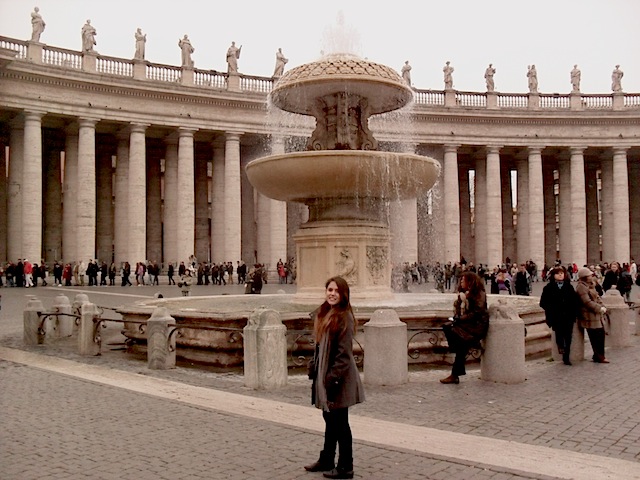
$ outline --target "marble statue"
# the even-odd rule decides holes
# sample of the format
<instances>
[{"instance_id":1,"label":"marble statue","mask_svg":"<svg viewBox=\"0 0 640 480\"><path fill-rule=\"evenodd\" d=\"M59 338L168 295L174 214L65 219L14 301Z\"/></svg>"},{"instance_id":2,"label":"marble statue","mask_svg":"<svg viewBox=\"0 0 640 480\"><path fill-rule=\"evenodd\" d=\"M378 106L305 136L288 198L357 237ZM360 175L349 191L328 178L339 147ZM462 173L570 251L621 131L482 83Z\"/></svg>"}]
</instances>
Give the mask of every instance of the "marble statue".
<instances>
[{"instance_id":1,"label":"marble statue","mask_svg":"<svg viewBox=\"0 0 640 480\"><path fill-rule=\"evenodd\" d=\"M81 32L82 40L82 52L93 52L93 46L97 44L95 38L97 34L96 30L91 24L91 20L88 19L85 24L82 28Z\"/></svg>"},{"instance_id":2,"label":"marble statue","mask_svg":"<svg viewBox=\"0 0 640 480\"><path fill-rule=\"evenodd\" d=\"M537 71L535 65L530 65L527 72L528 82L529 93L538 93L538 86Z\"/></svg>"},{"instance_id":3,"label":"marble statue","mask_svg":"<svg viewBox=\"0 0 640 480\"><path fill-rule=\"evenodd\" d=\"M40 42L40 37L44 30L46 25L42 17L39 13L39 8L34 6L34 10L31 14L32 32L31 42Z\"/></svg>"},{"instance_id":4,"label":"marble statue","mask_svg":"<svg viewBox=\"0 0 640 480\"><path fill-rule=\"evenodd\" d=\"M621 81L624 74L622 70L619 69L620 65L616 65L615 68L612 73L612 85L611 87L613 92L621 92L622 88Z\"/></svg>"},{"instance_id":5,"label":"marble statue","mask_svg":"<svg viewBox=\"0 0 640 480\"><path fill-rule=\"evenodd\" d=\"M448 61L447 61L445 66L443 69L444 74L444 78L445 90L451 90L453 87L453 79L452 75L454 71L454 68L450 66L450 62Z\"/></svg>"},{"instance_id":6,"label":"marble statue","mask_svg":"<svg viewBox=\"0 0 640 480\"><path fill-rule=\"evenodd\" d=\"M580 90L581 72L578 68L578 67L577 63L571 71L570 75L572 87L572 91L575 92L579 92Z\"/></svg>"},{"instance_id":7,"label":"marble statue","mask_svg":"<svg viewBox=\"0 0 640 480\"><path fill-rule=\"evenodd\" d=\"M411 73L410 73L412 68L409 64L409 61L407 60L401 70L401 75L404 80L407 84L407 85L411 86Z\"/></svg>"},{"instance_id":8,"label":"marble statue","mask_svg":"<svg viewBox=\"0 0 640 480\"><path fill-rule=\"evenodd\" d=\"M283 73L286 63L288 63L288 59L284 55L280 47L276 53L276 62L274 71L273 76L275 78L279 78Z\"/></svg>"},{"instance_id":9,"label":"marble statue","mask_svg":"<svg viewBox=\"0 0 640 480\"><path fill-rule=\"evenodd\" d=\"M189 39L186 33L183 38L179 40L178 45L181 50L181 64L183 68L193 68L194 63L191 57L195 50L192 46Z\"/></svg>"},{"instance_id":10,"label":"marble statue","mask_svg":"<svg viewBox=\"0 0 640 480\"><path fill-rule=\"evenodd\" d=\"M485 71L484 77L486 81L486 84L487 92L494 92L495 88L494 79L494 74L496 73L496 69L491 65L493 64L489 64L488 68Z\"/></svg>"},{"instance_id":11,"label":"marble statue","mask_svg":"<svg viewBox=\"0 0 640 480\"><path fill-rule=\"evenodd\" d=\"M242 46L236 47L235 43L233 40L231 46L227 49L226 59L228 66L228 73L238 73L238 64L237 60L241 57L240 56Z\"/></svg>"},{"instance_id":12,"label":"marble statue","mask_svg":"<svg viewBox=\"0 0 640 480\"><path fill-rule=\"evenodd\" d=\"M145 56L146 34L142 34L141 28L137 28L137 30L134 35L136 40L135 45L135 49L134 60L144 60Z\"/></svg>"}]
</instances>

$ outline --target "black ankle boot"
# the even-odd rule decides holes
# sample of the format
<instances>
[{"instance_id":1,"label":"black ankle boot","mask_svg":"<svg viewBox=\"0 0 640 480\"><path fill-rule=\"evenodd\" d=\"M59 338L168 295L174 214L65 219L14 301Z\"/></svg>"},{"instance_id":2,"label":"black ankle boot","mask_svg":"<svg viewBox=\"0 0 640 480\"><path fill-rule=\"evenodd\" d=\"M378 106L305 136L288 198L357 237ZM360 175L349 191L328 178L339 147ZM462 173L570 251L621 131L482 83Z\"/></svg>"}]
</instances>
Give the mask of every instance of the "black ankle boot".
<instances>
[{"instance_id":1,"label":"black ankle boot","mask_svg":"<svg viewBox=\"0 0 640 480\"><path fill-rule=\"evenodd\" d=\"M326 478L335 479L353 479L354 475L353 469L348 470L341 468L335 468L328 472L327 472L322 475Z\"/></svg>"}]
</instances>

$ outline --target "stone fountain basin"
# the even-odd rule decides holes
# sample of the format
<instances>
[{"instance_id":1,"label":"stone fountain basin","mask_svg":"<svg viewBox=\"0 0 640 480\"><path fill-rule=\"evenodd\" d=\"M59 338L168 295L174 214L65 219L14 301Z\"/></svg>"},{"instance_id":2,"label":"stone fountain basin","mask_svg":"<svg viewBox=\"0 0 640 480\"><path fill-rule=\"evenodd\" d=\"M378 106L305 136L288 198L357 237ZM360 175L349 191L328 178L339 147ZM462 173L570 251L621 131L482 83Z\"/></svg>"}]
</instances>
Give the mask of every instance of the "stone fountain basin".
<instances>
[{"instance_id":1,"label":"stone fountain basin","mask_svg":"<svg viewBox=\"0 0 640 480\"><path fill-rule=\"evenodd\" d=\"M324 300L320 297L315 302L299 302L295 295L231 295L144 300L118 309L125 322L122 332L131 342L131 352L144 351L146 347L146 329L140 327L140 322L146 322L157 306L166 307L178 325L188 325L205 328L182 328L176 339L178 357L190 361L226 367L241 366L243 362L243 345L241 333L253 311L262 308L272 309L278 312L289 333L287 341L291 365L296 365L299 354L311 354L313 350L310 333L313 327L309 315ZM411 349L423 351L419 360L408 360L413 363L429 363L441 361L447 350L440 351L431 344L428 335L413 336L426 328L439 327L453 312L454 294L410 294L397 294L388 300L365 300L353 302L354 313L360 326L366 323L377 309L394 309L402 321L406 323ZM488 304L503 302L513 307L529 327L526 342L527 355L533 355L550 348L550 335L544 322L544 312L538 305L539 297L527 297L488 295ZM360 345L364 346L364 335L361 331L355 336Z\"/></svg>"},{"instance_id":2,"label":"stone fountain basin","mask_svg":"<svg viewBox=\"0 0 640 480\"><path fill-rule=\"evenodd\" d=\"M246 167L247 176L252 185L265 196L277 200L307 203L319 198L363 198L368 197L395 200L411 199L429 190L436 181L440 171L440 164L432 158L408 153L403 153L357 150L346 150L342 151L319 151L297 152L260 158L249 163Z\"/></svg>"}]
</instances>

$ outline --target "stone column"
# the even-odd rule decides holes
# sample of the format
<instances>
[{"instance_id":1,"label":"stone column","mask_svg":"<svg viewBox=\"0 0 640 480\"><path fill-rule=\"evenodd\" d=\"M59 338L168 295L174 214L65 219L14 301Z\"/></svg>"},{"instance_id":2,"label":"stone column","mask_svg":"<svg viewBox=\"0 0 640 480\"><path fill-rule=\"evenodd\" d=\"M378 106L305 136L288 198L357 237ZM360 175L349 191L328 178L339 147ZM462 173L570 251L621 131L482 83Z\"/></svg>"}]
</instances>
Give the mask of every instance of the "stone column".
<instances>
[{"instance_id":1,"label":"stone column","mask_svg":"<svg viewBox=\"0 0 640 480\"><path fill-rule=\"evenodd\" d=\"M209 192L208 169L208 158L201 155L196 155L195 162L195 255L201 261L207 261L210 255L209 234Z\"/></svg>"},{"instance_id":2,"label":"stone column","mask_svg":"<svg viewBox=\"0 0 640 480\"><path fill-rule=\"evenodd\" d=\"M491 269L496 264L489 264L487 245L488 239L487 210L487 187L486 158L480 158L476 160L475 179L475 196L474 209L475 231L475 264L481 263L488 264Z\"/></svg>"},{"instance_id":3,"label":"stone column","mask_svg":"<svg viewBox=\"0 0 640 480\"><path fill-rule=\"evenodd\" d=\"M177 223L177 243L178 261L187 261L190 256L195 254L195 207L194 158L194 130L181 128L179 131L178 150L178 169L177 208L178 212Z\"/></svg>"},{"instance_id":4,"label":"stone column","mask_svg":"<svg viewBox=\"0 0 640 480\"><path fill-rule=\"evenodd\" d=\"M487 260L489 265L496 265L502 262L504 257L502 248L503 244L502 207L500 168L500 147L494 146L487 146L486 173L486 195L487 199L486 208L487 234Z\"/></svg>"},{"instance_id":5,"label":"stone column","mask_svg":"<svg viewBox=\"0 0 640 480\"><path fill-rule=\"evenodd\" d=\"M600 260L600 235L599 212L597 182L597 167L593 164L587 164L586 177L586 200L587 222L587 260L589 265L598 263Z\"/></svg>"},{"instance_id":6,"label":"stone column","mask_svg":"<svg viewBox=\"0 0 640 480\"><path fill-rule=\"evenodd\" d=\"M44 113L27 111L24 114L24 141L22 194L22 258L28 258L33 263L39 262L42 257L42 147L42 133L41 120Z\"/></svg>"},{"instance_id":7,"label":"stone column","mask_svg":"<svg viewBox=\"0 0 640 480\"><path fill-rule=\"evenodd\" d=\"M404 262L414 263L418 261L417 228L417 203L416 199L407 199L409 200L395 201L390 203L390 211L391 255L392 264L400 264Z\"/></svg>"},{"instance_id":8,"label":"stone column","mask_svg":"<svg viewBox=\"0 0 640 480\"><path fill-rule=\"evenodd\" d=\"M128 189L128 256L127 260L132 266L132 271L136 262L146 261L146 139L145 132L148 125L136 124L131 124L129 132L129 166Z\"/></svg>"},{"instance_id":9,"label":"stone column","mask_svg":"<svg viewBox=\"0 0 640 480\"><path fill-rule=\"evenodd\" d=\"M44 166L43 179L43 235L44 258L46 262L51 262L61 259L62 251L62 187L61 164L61 151L63 147L58 141L57 130L45 137L43 157Z\"/></svg>"},{"instance_id":10,"label":"stone column","mask_svg":"<svg viewBox=\"0 0 640 480\"><path fill-rule=\"evenodd\" d=\"M224 180L225 184L224 199L224 234L225 256L228 261L236 261L241 258L241 208L240 153L240 133L231 132L227 132L225 138L225 157Z\"/></svg>"},{"instance_id":11,"label":"stone column","mask_svg":"<svg viewBox=\"0 0 640 480\"><path fill-rule=\"evenodd\" d=\"M241 221L240 230L242 233L240 258L245 259L250 259L253 264L255 261L257 248L256 235L257 229L256 224L257 212L256 214L257 203L257 199L254 193L254 187L249 181L246 174L241 174L240 180L241 182L240 188L241 196ZM267 222L264 234L268 236L270 226ZM243 172L243 167L241 164L241 172Z\"/></svg>"},{"instance_id":12,"label":"stone column","mask_svg":"<svg viewBox=\"0 0 640 480\"><path fill-rule=\"evenodd\" d=\"M630 226L629 193L629 186L627 162L627 148L614 148L613 153L613 189L614 193L613 202L613 219L616 233L614 237L614 259L622 264L630 262ZM640 211L635 213L640 216ZM640 192L635 192L637 196Z\"/></svg>"},{"instance_id":13,"label":"stone column","mask_svg":"<svg viewBox=\"0 0 640 480\"><path fill-rule=\"evenodd\" d=\"M211 260L218 263L226 260L224 236L225 190L225 150L224 143L216 140L213 144L212 175L212 208L211 231ZM233 260L235 265L237 260Z\"/></svg>"},{"instance_id":14,"label":"stone column","mask_svg":"<svg viewBox=\"0 0 640 480\"><path fill-rule=\"evenodd\" d=\"M583 154L584 148L571 148L571 235L573 251L573 257L567 260L574 262L580 267L586 264L587 260L586 201L584 159Z\"/></svg>"},{"instance_id":15,"label":"stone column","mask_svg":"<svg viewBox=\"0 0 640 480\"><path fill-rule=\"evenodd\" d=\"M161 186L161 161L162 153L156 148L147 150L147 168L146 172L147 190L147 198L146 221L147 226L146 237L146 259L150 261L155 262L160 266L162 262L162 209Z\"/></svg>"},{"instance_id":16,"label":"stone column","mask_svg":"<svg viewBox=\"0 0 640 480\"><path fill-rule=\"evenodd\" d=\"M470 192L469 185L469 170L466 164L458 167L459 191L459 235L456 236L459 247L459 253L457 258L459 259L463 256L469 260L475 259L475 246L472 240L473 236L472 232ZM449 260L448 256L436 257L438 261L445 260L445 263L450 261L453 262L458 260ZM448 201L443 199L443 208L451 208L455 209L455 207L448 206ZM443 222L445 231L450 227L448 222ZM445 237L444 248L446 250L449 238Z\"/></svg>"},{"instance_id":17,"label":"stone column","mask_svg":"<svg viewBox=\"0 0 640 480\"><path fill-rule=\"evenodd\" d=\"M121 132L118 136L118 140L116 156L115 184L114 229L115 264L119 270L123 263L129 259L128 242L128 181L129 159L129 140L127 132Z\"/></svg>"},{"instance_id":18,"label":"stone column","mask_svg":"<svg viewBox=\"0 0 640 480\"><path fill-rule=\"evenodd\" d=\"M164 229L163 233L164 257L165 264L173 263L176 268L176 276L179 262L177 239L178 237L177 223L178 211L177 203L178 187L178 139L177 135L173 134L165 139L166 148L165 159L164 188L164 217L163 219Z\"/></svg>"},{"instance_id":19,"label":"stone column","mask_svg":"<svg viewBox=\"0 0 640 480\"><path fill-rule=\"evenodd\" d=\"M501 177L502 209L503 241L503 257L517 258L517 254L514 234L513 211L513 200L511 176L511 170L507 161L502 161L500 172Z\"/></svg>"},{"instance_id":20,"label":"stone column","mask_svg":"<svg viewBox=\"0 0 640 480\"><path fill-rule=\"evenodd\" d=\"M631 240L631 255L636 261L636 263L640 263L640 215L636 214L640 211L640 195L636 194L640 191L640 158L630 158L629 167L629 186L630 192L637 192L634 194L630 195L630 211L635 213L631 218L630 232ZM636 322L640 322L640 308L636 312Z\"/></svg>"},{"instance_id":21,"label":"stone column","mask_svg":"<svg viewBox=\"0 0 640 480\"><path fill-rule=\"evenodd\" d=\"M543 185L544 207L545 243L545 262L549 267L553 266L556 259L556 254L557 246L556 242L557 238L556 233L556 206L554 190L554 176L552 168L546 168L543 172ZM541 272L543 265L538 265L538 271Z\"/></svg>"},{"instance_id":22,"label":"stone column","mask_svg":"<svg viewBox=\"0 0 640 480\"><path fill-rule=\"evenodd\" d=\"M77 260L88 264L89 260L95 258L96 244L96 159L95 136L95 126L98 120L81 118L79 122L78 150L77 203L77 222L76 227L77 249Z\"/></svg>"},{"instance_id":23,"label":"stone column","mask_svg":"<svg viewBox=\"0 0 640 480\"><path fill-rule=\"evenodd\" d=\"M559 257L563 264L566 265L571 262L573 257L571 241L571 174L570 161L564 159L560 159L558 164L559 178L558 206L559 212Z\"/></svg>"},{"instance_id":24,"label":"stone column","mask_svg":"<svg viewBox=\"0 0 640 480\"><path fill-rule=\"evenodd\" d=\"M269 198L263 195L254 189L255 202L256 206L255 216L254 220L255 224L257 252L257 259L258 263L269 264L271 259L271 239L270 235L271 225L271 203ZM273 263L274 268L276 263Z\"/></svg>"},{"instance_id":25,"label":"stone column","mask_svg":"<svg viewBox=\"0 0 640 480\"><path fill-rule=\"evenodd\" d=\"M78 128L76 124L69 126L66 130L64 165L63 200L62 256L65 263L71 263L78 260L77 214L78 176Z\"/></svg>"},{"instance_id":26,"label":"stone column","mask_svg":"<svg viewBox=\"0 0 640 480\"><path fill-rule=\"evenodd\" d=\"M0 132L0 225L5 226L0 232L0 263L5 264L9 259L7 255L8 222L7 207L7 190L8 180L6 175L7 169L6 147L8 142Z\"/></svg>"},{"instance_id":27,"label":"stone column","mask_svg":"<svg viewBox=\"0 0 640 480\"><path fill-rule=\"evenodd\" d=\"M272 265L276 265L279 258L285 263L287 260L287 202L270 199L270 224L269 228L270 232L270 261ZM285 147L283 137L277 136L273 136L271 143L271 154L285 154Z\"/></svg>"},{"instance_id":28,"label":"stone column","mask_svg":"<svg viewBox=\"0 0 640 480\"><path fill-rule=\"evenodd\" d=\"M517 256L511 260L515 261L521 259L530 259L529 218L529 199L528 190L529 192L528 181L529 173L527 160L517 160L517 167L517 228L516 232L517 244Z\"/></svg>"},{"instance_id":29,"label":"stone column","mask_svg":"<svg viewBox=\"0 0 640 480\"><path fill-rule=\"evenodd\" d=\"M176 335L171 335L171 330L176 323L174 318L170 316L167 308L158 306L154 310L147 323L147 360L149 369L163 370L175 368L176 364Z\"/></svg>"},{"instance_id":30,"label":"stone column","mask_svg":"<svg viewBox=\"0 0 640 480\"><path fill-rule=\"evenodd\" d=\"M8 222L7 229L8 234L7 243L7 255L9 260L16 262L18 258L22 258L22 208L23 186L24 142L24 127L23 123L13 122L11 126L10 136L9 165L7 211Z\"/></svg>"},{"instance_id":31,"label":"stone column","mask_svg":"<svg viewBox=\"0 0 640 480\"><path fill-rule=\"evenodd\" d=\"M458 145L444 145L444 206L445 242L444 240L445 256L443 259L445 263L449 261L454 262L460 260L461 253L460 228L461 230L460 216L459 187L459 177L457 151ZM468 193L468 173L466 184Z\"/></svg>"},{"instance_id":32,"label":"stone column","mask_svg":"<svg viewBox=\"0 0 640 480\"><path fill-rule=\"evenodd\" d=\"M98 148L97 161L97 174L96 197L97 206L96 211L97 216L96 223L96 254L100 265L104 260L109 266L112 260L113 244L113 234L114 216L112 203L113 197L113 186L112 181L113 177L111 145L102 145Z\"/></svg>"},{"instance_id":33,"label":"stone column","mask_svg":"<svg viewBox=\"0 0 640 480\"><path fill-rule=\"evenodd\" d=\"M601 217L602 239L602 260L609 263L617 259L614 257L615 231L616 227L614 221L614 212L613 167L613 163L611 159L601 159Z\"/></svg>"},{"instance_id":34,"label":"stone column","mask_svg":"<svg viewBox=\"0 0 640 480\"><path fill-rule=\"evenodd\" d=\"M536 147L529 147L529 153L528 166L529 176L528 180L529 188L528 194L529 206L529 256L525 258L520 257L518 261L523 262L532 259L539 268L544 264L545 254L544 208L542 165L541 149Z\"/></svg>"}]
</instances>

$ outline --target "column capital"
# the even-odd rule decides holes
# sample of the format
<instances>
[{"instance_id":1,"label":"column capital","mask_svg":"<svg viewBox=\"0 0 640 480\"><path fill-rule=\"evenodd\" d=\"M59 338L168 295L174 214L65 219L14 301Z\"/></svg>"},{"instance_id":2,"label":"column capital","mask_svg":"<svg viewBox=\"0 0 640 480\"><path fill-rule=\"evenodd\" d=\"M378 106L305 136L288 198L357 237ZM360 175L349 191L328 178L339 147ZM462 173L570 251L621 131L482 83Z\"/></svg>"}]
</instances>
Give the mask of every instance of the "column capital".
<instances>
[{"instance_id":1,"label":"column capital","mask_svg":"<svg viewBox=\"0 0 640 480\"><path fill-rule=\"evenodd\" d=\"M486 148L487 154L498 154L499 156L500 151L503 146L491 145L487 145Z\"/></svg>"},{"instance_id":2,"label":"column capital","mask_svg":"<svg viewBox=\"0 0 640 480\"><path fill-rule=\"evenodd\" d=\"M570 147L570 152L571 156L578 155L583 155L583 154L586 149L586 147L577 146L579 147L577 147L573 146L575 147Z\"/></svg>"},{"instance_id":3,"label":"column capital","mask_svg":"<svg viewBox=\"0 0 640 480\"><path fill-rule=\"evenodd\" d=\"M79 128L86 127L94 128L97 123L98 123L99 119L94 118L90 118L82 117L77 120Z\"/></svg>"},{"instance_id":4,"label":"column capital","mask_svg":"<svg viewBox=\"0 0 640 480\"><path fill-rule=\"evenodd\" d=\"M457 151L460 146L460 144L444 144L443 148L445 153L457 153Z\"/></svg>"},{"instance_id":5,"label":"column capital","mask_svg":"<svg viewBox=\"0 0 640 480\"><path fill-rule=\"evenodd\" d=\"M229 141L230 140L240 141L240 137L245 133L242 131L226 131L225 134L225 140Z\"/></svg>"},{"instance_id":6,"label":"column capital","mask_svg":"<svg viewBox=\"0 0 640 480\"><path fill-rule=\"evenodd\" d=\"M24 110L23 113L24 120L41 120L43 116L47 113L45 110L30 109L28 110Z\"/></svg>"},{"instance_id":7,"label":"column capital","mask_svg":"<svg viewBox=\"0 0 640 480\"><path fill-rule=\"evenodd\" d=\"M199 130L185 127L179 127L178 130L178 134L179 138L188 137L193 137L195 133Z\"/></svg>"},{"instance_id":8,"label":"column capital","mask_svg":"<svg viewBox=\"0 0 640 480\"><path fill-rule=\"evenodd\" d=\"M129 126L129 133L145 133L147 128L151 125L147 124L137 123L130 123Z\"/></svg>"},{"instance_id":9,"label":"column capital","mask_svg":"<svg viewBox=\"0 0 640 480\"><path fill-rule=\"evenodd\" d=\"M622 155L626 156L629 149L629 147L612 147L613 155L616 156L620 155L621 157Z\"/></svg>"},{"instance_id":10,"label":"column capital","mask_svg":"<svg viewBox=\"0 0 640 480\"><path fill-rule=\"evenodd\" d=\"M534 155L541 155L541 153L544 147L536 146L527 146L528 150L529 156Z\"/></svg>"}]
</instances>

